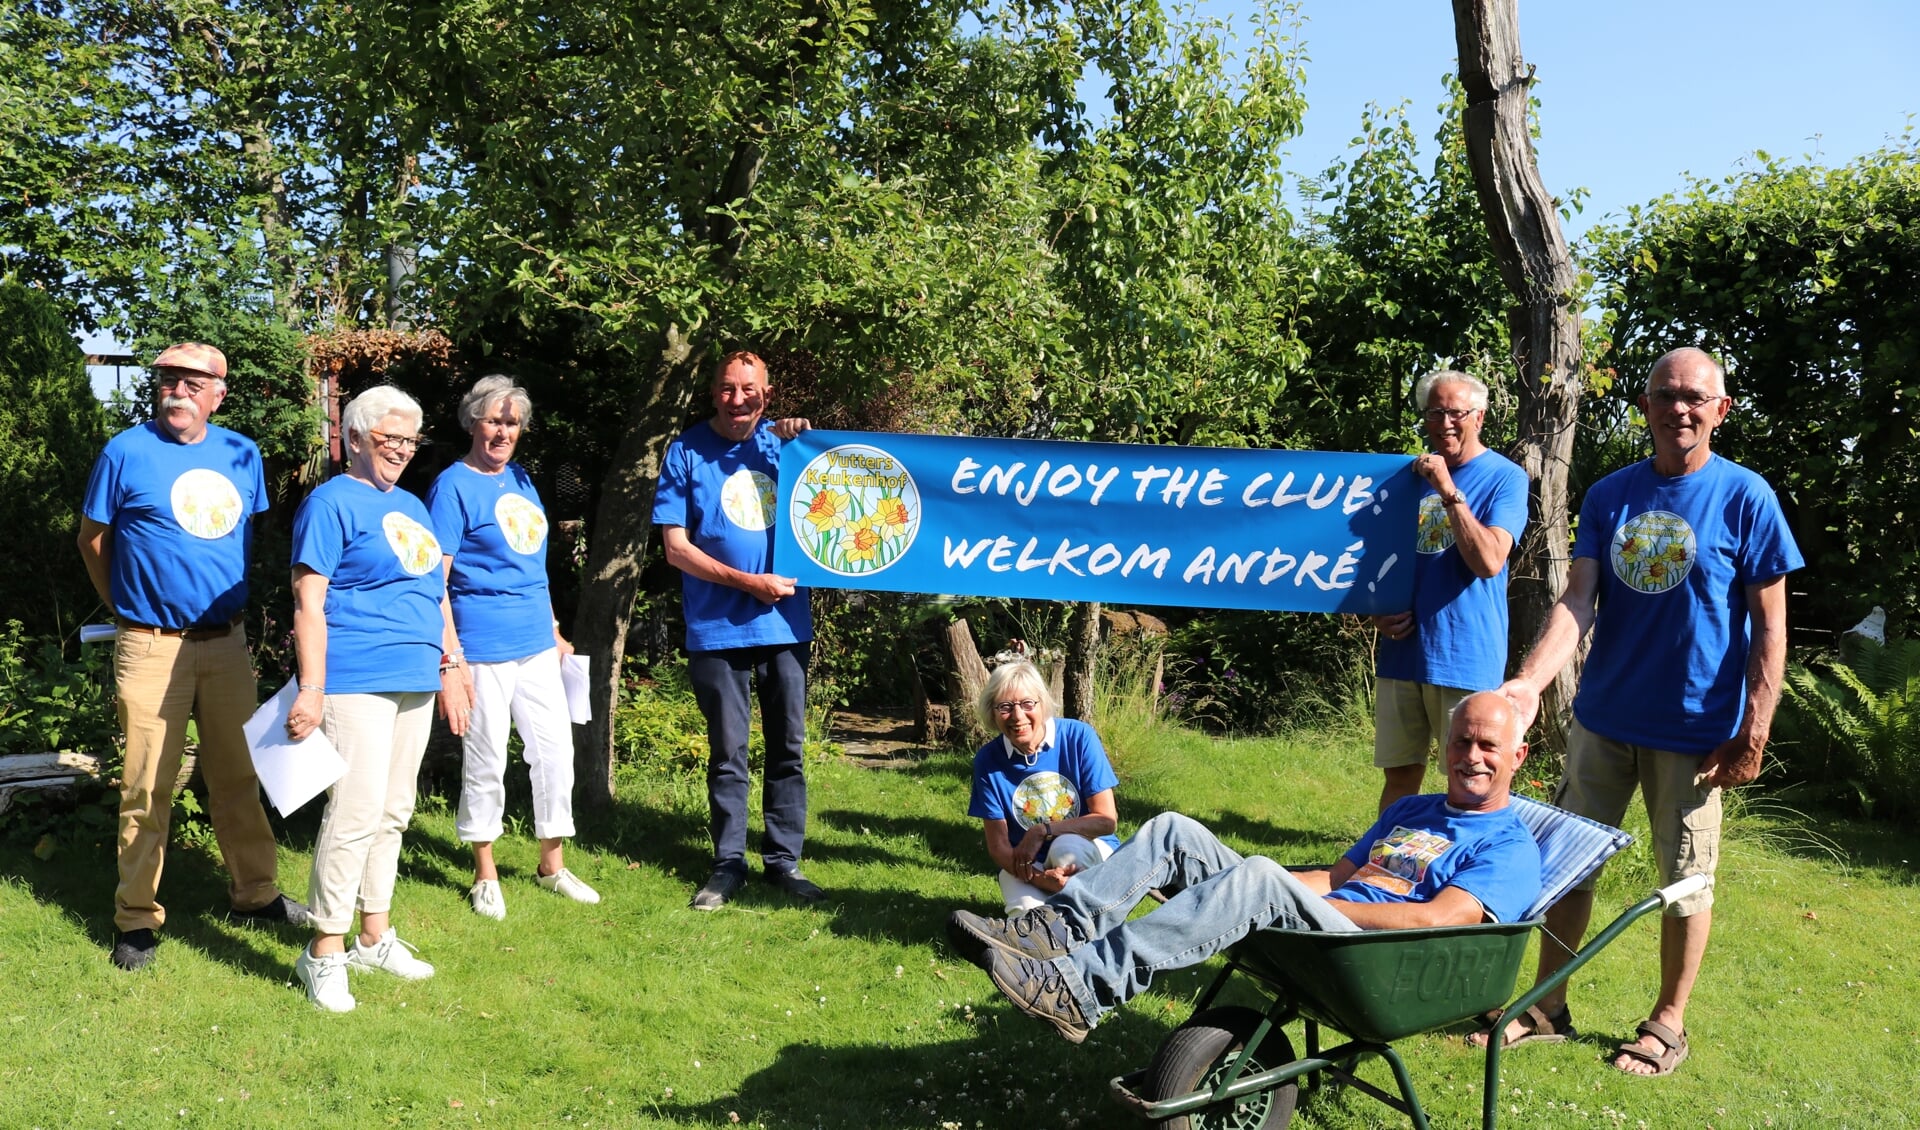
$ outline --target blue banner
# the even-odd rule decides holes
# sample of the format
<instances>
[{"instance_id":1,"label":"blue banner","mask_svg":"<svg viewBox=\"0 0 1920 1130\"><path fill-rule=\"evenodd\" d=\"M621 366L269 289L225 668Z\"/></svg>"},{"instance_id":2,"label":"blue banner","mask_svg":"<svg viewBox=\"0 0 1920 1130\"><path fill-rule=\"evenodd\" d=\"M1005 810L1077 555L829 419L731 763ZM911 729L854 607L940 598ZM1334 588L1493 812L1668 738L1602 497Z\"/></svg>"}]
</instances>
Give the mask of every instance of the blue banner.
<instances>
[{"instance_id":1,"label":"blue banner","mask_svg":"<svg viewBox=\"0 0 1920 1130\"><path fill-rule=\"evenodd\" d=\"M1152 605L1368 613L1410 609L1419 483L1408 456L1034 441L813 430L784 444L780 466L774 569L809 586Z\"/></svg>"}]
</instances>

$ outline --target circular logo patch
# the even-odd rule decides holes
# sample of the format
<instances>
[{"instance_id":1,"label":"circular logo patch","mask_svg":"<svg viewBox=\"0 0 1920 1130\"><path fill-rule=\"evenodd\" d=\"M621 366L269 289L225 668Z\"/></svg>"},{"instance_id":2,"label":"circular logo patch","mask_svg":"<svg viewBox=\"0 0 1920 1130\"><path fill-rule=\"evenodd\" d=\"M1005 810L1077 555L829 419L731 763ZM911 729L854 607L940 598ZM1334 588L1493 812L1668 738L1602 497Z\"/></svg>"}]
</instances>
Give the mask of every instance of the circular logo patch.
<instances>
[{"instance_id":1,"label":"circular logo patch","mask_svg":"<svg viewBox=\"0 0 1920 1130\"><path fill-rule=\"evenodd\" d=\"M390 511L384 515L382 523L387 540L404 570L411 576L420 576L439 566L443 555L440 546L432 532L410 517L397 511Z\"/></svg>"},{"instance_id":2,"label":"circular logo patch","mask_svg":"<svg viewBox=\"0 0 1920 1130\"><path fill-rule=\"evenodd\" d=\"M1649 511L1631 518L1617 529L1611 543L1610 556L1615 575L1627 585L1643 593L1656 594L1672 589L1686 578L1695 560L1697 549L1695 534L1682 516L1666 511Z\"/></svg>"},{"instance_id":3,"label":"circular logo patch","mask_svg":"<svg viewBox=\"0 0 1920 1130\"><path fill-rule=\"evenodd\" d=\"M1015 788L1012 798L1017 820L1023 829L1041 822L1052 822L1071 817L1077 805L1078 797L1070 782L1058 772L1046 771L1029 775Z\"/></svg>"},{"instance_id":4,"label":"circular logo patch","mask_svg":"<svg viewBox=\"0 0 1920 1130\"><path fill-rule=\"evenodd\" d=\"M1453 532L1446 513L1446 508L1439 494L1429 493L1420 499L1415 551L1422 554L1440 554L1454 544Z\"/></svg>"},{"instance_id":5,"label":"circular logo patch","mask_svg":"<svg viewBox=\"0 0 1920 1130\"><path fill-rule=\"evenodd\" d=\"M729 520L739 528L755 532L764 531L772 526L775 512L776 494L774 481L762 472L740 469L727 478L722 486L721 499L722 509Z\"/></svg>"},{"instance_id":6,"label":"circular logo patch","mask_svg":"<svg viewBox=\"0 0 1920 1130\"><path fill-rule=\"evenodd\" d=\"M920 494L905 465L880 448L862 444L849 444L824 452L806 465L793 495L791 520L796 539L813 562L838 575L857 576L878 573L904 556L916 537L923 515Z\"/></svg>"},{"instance_id":7,"label":"circular logo patch","mask_svg":"<svg viewBox=\"0 0 1920 1130\"><path fill-rule=\"evenodd\" d=\"M170 493L170 503L175 520L186 532L203 539L218 539L233 531L242 518L242 503L238 490L228 478L210 469L194 469L186 472L175 480Z\"/></svg>"},{"instance_id":8,"label":"circular logo patch","mask_svg":"<svg viewBox=\"0 0 1920 1130\"><path fill-rule=\"evenodd\" d=\"M530 556L539 552L548 534L548 522L541 508L531 500L520 494L506 493L499 496L495 506L495 520L508 547L522 555Z\"/></svg>"}]
</instances>

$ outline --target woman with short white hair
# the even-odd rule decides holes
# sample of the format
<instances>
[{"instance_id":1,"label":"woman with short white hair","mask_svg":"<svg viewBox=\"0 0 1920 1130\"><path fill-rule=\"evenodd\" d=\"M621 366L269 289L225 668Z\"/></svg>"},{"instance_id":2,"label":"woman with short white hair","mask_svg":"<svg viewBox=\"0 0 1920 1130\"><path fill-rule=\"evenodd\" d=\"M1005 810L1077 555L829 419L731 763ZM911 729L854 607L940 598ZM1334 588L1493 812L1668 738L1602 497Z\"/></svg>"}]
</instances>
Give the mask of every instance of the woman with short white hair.
<instances>
[{"instance_id":1,"label":"woman with short white hair","mask_svg":"<svg viewBox=\"0 0 1920 1130\"><path fill-rule=\"evenodd\" d=\"M982 818L988 854L1000 868L999 880L1008 916L1031 909L1062 889L1075 873L1107 858L1119 846L1114 795L1117 779L1098 736L1086 722L1060 718L1046 680L1032 663L1024 659L1002 664L990 674L976 704L982 725L1001 732L975 754L969 815Z\"/></svg>"},{"instance_id":2,"label":"woman with short white hair","mask_svg":"<svg viewBox=\"0 0 1920 1130\"><path fill-rule=\"evenodd\" d=\"M342 412L341 428L350 457L347 470L314 490L295 513L292 553L298 693L286 727L295 740L321 728L347 765L331 790L315 844L309 897L315 936L295 964L310 1001L325 1011L346 1012L356 1005L347 983L348 969L384 971L412 981L432 976L433 970L392 928L390 915L403 833L414 810L419 766L427 744L436 694L453 734L465 732L472 695L445 594L441 549L421 500L396 485L420 444L421 408L410 396L388 385L362 392ZM344 940L357 910L361 929L350 949Z\"/></svg>"},{"instance_id":3,"label":"woman with short white hair","mask_svg":"<svg viewBox=\"0 0 1920 1130\"><path fill-rule=\"evenodd\" d=\"M531 782L535 833L540 845L536 885L581 903L597 903L600 895L563 864L563 841L574 835L572 730L561 679L561 658L573 652L554 615L546 567L549 524L531 477L512 457L531 416L530 397L506 375L482 376L460 403L458 419L471 436L470 451L437 478L426 499L437 536L446 551L445 566L453 617L475 686L474 712L463 744L463 773L456 828L459 839L472 845L476 879L468 895L474 912L500 921L507 913L492 845L503 833L509 728L518 729Z\"/></svg>"}]
</instances>

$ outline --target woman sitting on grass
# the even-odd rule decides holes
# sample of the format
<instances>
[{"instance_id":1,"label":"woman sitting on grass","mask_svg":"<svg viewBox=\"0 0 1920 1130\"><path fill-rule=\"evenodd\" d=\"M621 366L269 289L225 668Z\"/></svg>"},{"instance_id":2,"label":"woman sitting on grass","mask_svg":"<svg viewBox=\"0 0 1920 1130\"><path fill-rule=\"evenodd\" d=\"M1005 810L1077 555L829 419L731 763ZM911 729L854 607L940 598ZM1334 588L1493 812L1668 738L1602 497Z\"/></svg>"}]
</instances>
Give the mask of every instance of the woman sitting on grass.
<instances>
[{"instance_id":1,"label":"woman sitting on grass","mask_svg":"<svg viewBox=\"0 0 1920 1130\"><path fill-rule=\"evenodd\" d=\"M999 876L1007 913L1013 915L1040 905L1048 896L1059 892L1075 873L1108 857L1119 846L1113 789L1118 782L1097 734L1085 722L1059 718L1045 679L1030 661L1019 660L1001 665L988 678L977 705L981 723L1002 733L976 752L969 815L982 818L988 855L1001 869Z\"/></svg>"}]
</instances>

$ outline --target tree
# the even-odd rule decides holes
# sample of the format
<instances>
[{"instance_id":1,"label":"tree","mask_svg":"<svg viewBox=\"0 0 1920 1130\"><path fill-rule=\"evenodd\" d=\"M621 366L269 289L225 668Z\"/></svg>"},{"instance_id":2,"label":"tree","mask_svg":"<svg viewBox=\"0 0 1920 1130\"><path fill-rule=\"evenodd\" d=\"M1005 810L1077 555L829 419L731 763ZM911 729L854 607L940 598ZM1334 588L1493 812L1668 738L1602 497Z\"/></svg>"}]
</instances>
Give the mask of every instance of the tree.
<instances>
[{"instance_id":1,"label":"tree","mask_svg":"<svg viewBox=\"0 0 1920 1130\"><path fill-rule=\"evenodd\" d=\"M1516 0L1453 0L1460 79L1466 95L1465 130L1467 153L1495 258L1513 303L1507 311L1518 397L1517 436L1510 453L1531 481L1529 526L1511 565L1512 655L1518 656L1532 643L1568 579L1570 532L1566 492L1580 395L1585 375L1577 276L1560 228L1556 205L1539 176L1531 139L1528 93L1532 74L1521 58ZM1579 659L1567 665L1542 696L1542 721L1557 746L1578 678Z\"/></svg>"},{"instance_id":2,"label":"tree","mask_svg":"<svg viewBox=\"0 0 1920 1130\"><path fill-rule=\"evenodd\" d=\"M1592 263L1603 284L1612 346L1607 362L1634 379L1622 381L1613 405L1624 411L1656 357L1681 344L1705 347L1724 362L1737 409L1715 436L1715 449L1762 473L1779 491L1809 568L1796 576L1796 621L1843 630L1877 603L1888 608L1897 626L1920 618L1920 525L1913 484L1920 475L1920 255L1920 138L1910 133L1888 147L1837 168L1788 164L1759 154L1757 167L1628 210L1625 221L1592 235Z\"/></svg>"}]
</instances>

